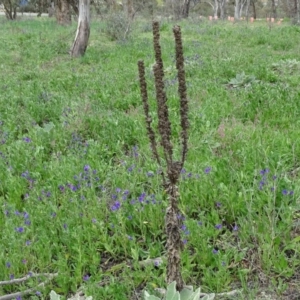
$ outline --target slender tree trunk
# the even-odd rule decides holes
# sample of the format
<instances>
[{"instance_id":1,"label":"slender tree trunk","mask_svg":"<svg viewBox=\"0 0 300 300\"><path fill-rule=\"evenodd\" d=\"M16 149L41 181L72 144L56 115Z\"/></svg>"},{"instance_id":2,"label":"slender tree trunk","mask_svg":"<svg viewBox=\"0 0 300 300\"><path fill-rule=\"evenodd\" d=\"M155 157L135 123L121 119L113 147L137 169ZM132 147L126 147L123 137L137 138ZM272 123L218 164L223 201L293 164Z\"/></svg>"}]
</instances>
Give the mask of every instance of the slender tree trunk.
<instances>
[{"instance_id":1,"label":"slender tree trunk","mask_svg":"<svg viewBox=\"0 0 300 300\"><path fill-rule=\"evenodd\" d=\"M56 19L58 24L63 25L70 25L71 23L71 18L70 5L68 1L69 0L57 0L56 3Z\"/></svg>"},{"instance_id":2,"label":"slender tree trunk","mask_svg":"<svg viewBox=\"0 0 300 300\"><path fill-rule=\"evenodd\" d=\"M226 1L227 0L221 0L220 3L220 19L224 20L225 18Z\"/></svg>"},{"instance_id":3,"label":"slender tree trunk","mask_svg":"<svg viewBox=\"0 0 300 300\"><path fill-rule=\"evenodd\" d=\"M247 0L241 0L240 3L240 11L239 16L242 17L244 8L245 5Z\"/></svg>"},{"instance_id":4,"label":"slender tree trunk","mask_svg":"<svg viewBox=\"0 0 300 300\"><path fill-rule=\"evenodd\" d=\"M184 18L188 18L189 14L189 12L190 4L191 0L184 0L184 2L182 6L182 17Z\"/></svg>"},{"instance_id":5,"label":"slender tree trunk","mask_svg":"<svg viewBox=\"0 0 300 300\"><path fill-rule=\"evenodd\" d=\"M250 2L252 0L247 0L246 4L246 8L245 13L247 21L248 21L249 14L249 10Z\"/></svg>"},{"instance_id":6,"label":"slender tree trunk","mask_svg":"<svg viewBox=\"0 0 300 300\"><path fill-rule=\"evenodd\" d=\"M174 13L174 17L177 21L178 20L181 18L181 9L180 0L172 0L172 6Z\"/></svg>"},{"instance_id":7,"label":"slender tree trunk","mask_svg":"<svg viewBox=\"0 0 300 300\"><path fill-rule=\"evenodd\" d=\"M134 13L133 0L127 0L127 13L128 19L133 19Z\"/></svg>"},{"instance_id":8,"label":"slender tree trunk","mask_svg":"<svg viewBox=\"0 0 300 300\"><path fill-rule=\"evenodd\" d=\"M251 4L252 8L253 18L256 19L257 18L256 13L256 11L255 0L251 0Z\"/></svg>"},{"instance_id":9,"label":"slender tree trunk","mask_svg":"<svg viewBox=\"0 0 300 300\"><path fill-rule=\"evenodd\" d=\"M239 20L240 18L240 14L241 0L235 0L235 5L234 9L235 8L234 12L234 16L235 20Z\"/></svg>"},{"instance_id":10,"label":"slender tree trunk","mask_svg":"<svg viewBox=\"0 0 300 300\"><path fill-rule=\"evenodd\" d=\"M90 32L90 0L79 0L79 10L78 25L76 35L73 46L71 50L71 56L75 57L82 56L84 55L86 50L89 38Z\"/></svg>"},{"instance_id":11,"label":"slender tree trunk","mask_svg":"<svg viewBox=\"0 0 300 300\"><path fill-rule=\"evenodd\" d=\"M294 22L299 23L300 21L300 13L299 0L294 0L293 3L292 15L294 19Z\"/></svg>"},{"instance_id":12,"label":"slender tree trunk","mask_svg":"<svg viewBox=\"0 0 300 300\"><path fill-rule=\"evenodd\" d=\"M275 2L275 0L271 0L272 15L272 17L276 19L277 17L277 8Z\"/></svg>"},{"instance_id":13,"label":"slender tree trunk","mask_svg":"<svg viewBox=\"0 0 300 300\"><path fill-rule=\"evenodd\" d=\"M214 0L214 18L218 17L219 4L218 0Z\"/></svg>"},{"instance_id":14,"label":"slender tree trunk","mask_svg":"<svg viewBox=\"0 0 300 300\"><path fill-rule=\"evenodd\" d=\"M17 16L17 6L14 1L15 0L7 0L3 2L6 18L9 20L15 20Z\"/></svg>"}]
</instances>

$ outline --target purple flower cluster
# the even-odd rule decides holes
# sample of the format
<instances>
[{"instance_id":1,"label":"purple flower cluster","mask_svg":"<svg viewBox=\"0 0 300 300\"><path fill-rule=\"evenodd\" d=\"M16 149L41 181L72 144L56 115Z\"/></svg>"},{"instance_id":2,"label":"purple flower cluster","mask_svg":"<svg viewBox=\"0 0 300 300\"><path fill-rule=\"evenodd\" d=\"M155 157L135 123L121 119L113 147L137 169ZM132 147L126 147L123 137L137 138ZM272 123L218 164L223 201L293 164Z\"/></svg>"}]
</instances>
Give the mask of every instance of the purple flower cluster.
<instances>
[{"instance_id":1,"label":"purple flower cluster","mask_svg":"<svg viewBox=\"0 0 300 300\"><path fill-rule=\"evenodd\" d=\"M265 187L270 187L270 191L275 192L276 189L274 181L278 178L277 177L276 175L271 176L270 173L270 169L266 168L259 171L261 177L259 183L259 190L264 190ZM294 193L292 190L288 191L287 189L283 189L281 193L283 194L281 195L288 195L292 196ZM272 180L269 179L272 178Z\"/></svg>"},{"instance_id":2,"label":"purple flower cluster","mask_svg":"<svg viewBox=\"0 0 300 300\"><path fill-rule=\"evenodd\" d=\"M68 149L74 154L79 154L81 158L82 157L86 155L89 146L88 144L78 133L74 132L72 134L72 138L69 144Z\"/></svg>"},{"instance_id":3,"label":"purple flower cluster","mask_svg":"<svg viewBox=\"0 0 300 300\"><path fill-rule=\"evenodd\" d=\"M23 140L24 142L29 143L31 142L31 139L28 137L24 137Z\"/></svg>"},{"instance_id":4,"label":"purple flower cluster","mask_svg":"<svg viewBox=\"0 0 300 300\"><path fill-rule=\"evenodd\" d=\"M5 144L7 141L9 137L9 133L4 131L0 130L0 144Z\"/></svg>"},{"instance_id":5,"label":"purple flower cluster","mask_svg":"<svg viewBox=\"0 0 300 300\"><path fill-rule=\"evenodd\" d=\"M17 209L14 213L15 216L20 217L23 219L24 225L29 226L31 225L31 221L29 219L29 214L26 212L21 213ZM19 233L23 233L25 232L25 228L22 226L17 226L16 228L15 226L15 231ZM9 217L10 217L10 214L8 210L6 210L5 213L6 216Z\"/></svg>"},{"instance_id":6,"label":"purple flower cluster","mask_svg":"<svg viewBox=\"0 0 300 300\"><path fill-rule=\"evenodd\" d=\"M181 173L181 178L182 180L194 178L198 179L201 176L198 174L193 175L191 172L187 172L186 169L183 168L180 173Z\"/></svg>"},{"instance_id":7,"label":"purple flower cluster","mask_svg":"<svg viewBox=\"0 0 300 300\"><path fill-rule=\"evenodd\" d=\"M65 192L67 188L73 192L79 191L83 188L88 188L97 187L102 189L102 187L97 185L100 179L97 175L97 170L92 170L90 166L86 164L83 168L83 172L79 174L74 176L74 183L68 183L64 185L62 184L58 186L58 189L63 193Z\"/></svg>"}]
</instances>

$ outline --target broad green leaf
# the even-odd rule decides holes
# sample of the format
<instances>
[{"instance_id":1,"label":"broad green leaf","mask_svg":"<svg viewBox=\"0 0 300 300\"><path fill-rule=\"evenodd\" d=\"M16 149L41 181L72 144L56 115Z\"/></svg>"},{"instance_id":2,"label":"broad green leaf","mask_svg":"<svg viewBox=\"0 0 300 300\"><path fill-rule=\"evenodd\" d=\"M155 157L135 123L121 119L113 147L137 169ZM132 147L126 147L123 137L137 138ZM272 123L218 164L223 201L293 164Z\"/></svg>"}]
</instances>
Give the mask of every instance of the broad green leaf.
<instances>
[{"instance_id":1,"label":"broad green leaf","mask_svg":"<svg viewBox=\"0 0 300 300\"><path fill-rule=\"evenodd\" d=\"M161 300L161 299L153 295L151 295L146 291L144 291L144 300Z\"/></svg>"},{"instance_id":2,"label":"broad green leaf","mask_svg":"<svg viewBox=\"0 0 300 300\"><path fill-rule=\"evenodd\" d=\"M174 295L175 297L176 291L176 281L174 281L168 285L166 294L166 298L167 300L172 299L173 299Z\"/></svg>"},{"instance_id":3,"label":"broad green leaf","mask_svg":"<svg viewBox=\"0 0 300 300\"><path fill-rule=\"evenodd\" d=\"M50 300L60 300L61 299L60 296L61 295L59 295L54 291L52 290L50 293Z\"/></svg>"}]
</instances>

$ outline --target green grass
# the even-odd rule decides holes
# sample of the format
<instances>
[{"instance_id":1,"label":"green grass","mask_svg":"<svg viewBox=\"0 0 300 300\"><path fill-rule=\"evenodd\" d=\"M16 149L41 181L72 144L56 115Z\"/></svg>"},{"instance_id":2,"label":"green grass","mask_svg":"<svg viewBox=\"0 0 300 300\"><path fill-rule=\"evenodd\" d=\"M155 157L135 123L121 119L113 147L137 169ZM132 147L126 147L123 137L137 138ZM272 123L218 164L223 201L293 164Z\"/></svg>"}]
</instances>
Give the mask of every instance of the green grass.
<instances>
[{"instance_id":1,"label":"green grass","mask_svg":"<svg viewBox=\"0 0 300 300\"><path fill-rule=\"evenodd\" d=\"M58 277L41 292L45 300L51 289L64 296L71 295L83 284L95 299L136 299L134 294L144 288L152 291L154 287L165 286L166 265L141 267L138 262L150 258L163 257L165 253L164 214L167 203L157 165L153 162L146 133L138 82L137 61L144 58L153 117L156 113L153 74L151 68L154 62L151 33L147 24L141 21L135 27L131 39L125 42L112 42L105 36L103 23L93 22L89 46L83 59L70 59L68 52L74 37L76 26L63 28L47 19L7 22L1 19L0 36L0 142L0 202L1 208L0 229L0 281L22 277L31 272L59 272ZM180 185L181 207L185 226L182 231L182 239L187 241L182 256L183 277L187 284L202 287L203 292L225 292L241 286L245 294L241 299L252 299L263 282L280 297L291 290L300 268L299 219L297 213L300 209L299 188L300 69L297 64L300 60L299 28L286 25L269 27L265 24L212 24L181 21L190 107L189 153ZM180 132L172 23L163 23L161 40L174 143ZM39 283L33 279L22 285L0 286L0 296L35 286ZM234 87L228 83L243 73L256 79L246 83L242 80Z\"/></svg>"}]
</instances>

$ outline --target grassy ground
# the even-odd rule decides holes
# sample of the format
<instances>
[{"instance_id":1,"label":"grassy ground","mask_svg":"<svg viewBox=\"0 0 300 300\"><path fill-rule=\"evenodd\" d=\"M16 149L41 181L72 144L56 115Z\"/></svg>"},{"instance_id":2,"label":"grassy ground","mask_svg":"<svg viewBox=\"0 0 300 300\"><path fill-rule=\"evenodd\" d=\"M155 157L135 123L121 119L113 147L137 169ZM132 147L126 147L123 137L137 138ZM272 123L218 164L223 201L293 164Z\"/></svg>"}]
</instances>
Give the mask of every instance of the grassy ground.
<instances>
[{"instance_id":1,"label":"grassy ground","mask_svg":"<svg viewBox=\"0 0 300 300\"><path fill-rule=\"evenodd\" d=\"M90 43L84 58L73 60L67 54L74 38L76 26L59 28L52 19L9 21L0 18L0 92L0 184L1 226L0 281L22 277L29 273L58 272L59 276L37 295L22 299L46 299L51 289L64 296L72 294L81 286L96 299L136 299L140 289L165 286L165 264L150 264L144 268L138 263L148 258L164 257L164 213L167 203L162 188L158 167L152 160L144 124L137 72L137 59L145 59L153 113L155 117L154 85L151 67L154 61L150 22L136 23L131 40L119 42L110 41L104 34L104 24L93 21ZM290 299L299 292L300 248L299 195L300 147L299 143L300 111L300 28L287 25L268 27L266 23L252 24L203 23L190 21L181 23L183 37L190 108L189 153L180 185L182 218L184 222L182 232L185 248L182 254L183 276L187 284L202 287L203 292L224 292L240 287L244 294L236 299L254 299L261 289L272 292L272 299ZM180 132L172 24L164 22L161 27L163 56L166 73L166 84L175 142ZM0 286L0 296L38 285L38 280L34 277L25 284Z\"/></svg>"}]
</instances>

